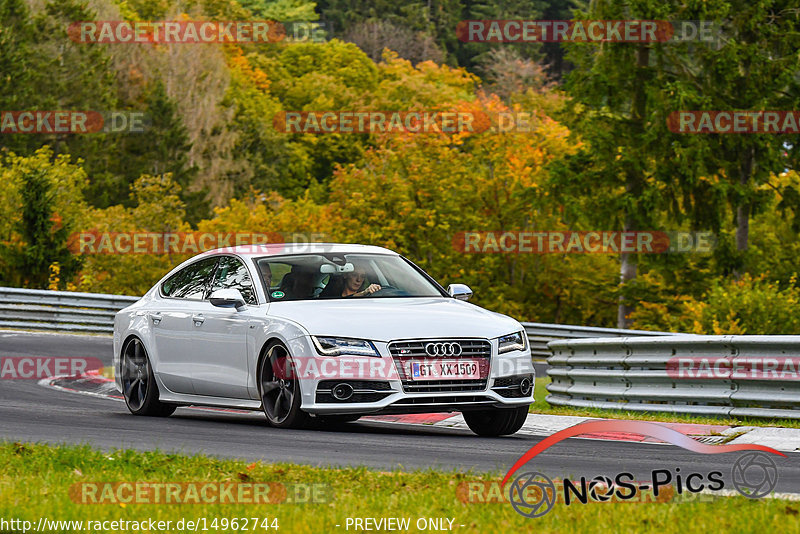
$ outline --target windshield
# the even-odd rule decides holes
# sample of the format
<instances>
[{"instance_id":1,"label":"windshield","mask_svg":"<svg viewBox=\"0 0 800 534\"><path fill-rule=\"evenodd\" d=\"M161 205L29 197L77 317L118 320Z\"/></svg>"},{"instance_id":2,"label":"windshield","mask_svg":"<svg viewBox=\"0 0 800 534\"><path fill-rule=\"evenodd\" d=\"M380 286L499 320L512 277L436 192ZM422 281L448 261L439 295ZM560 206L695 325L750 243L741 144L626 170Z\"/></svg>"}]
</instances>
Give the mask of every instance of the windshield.
<instances>
[{"instance_id":1,"label":"windshield","mask_svg":"<svg viewBox=\"0 0 800 534\"><path fill-rule=\"evenodd\" d=\"M256 260L269 299L273 302L318 299L383 298L392 297L445 297L441 290L400 256L373 254L303 254L299 255L260 258Z\"/></svg>"}]
</instances>

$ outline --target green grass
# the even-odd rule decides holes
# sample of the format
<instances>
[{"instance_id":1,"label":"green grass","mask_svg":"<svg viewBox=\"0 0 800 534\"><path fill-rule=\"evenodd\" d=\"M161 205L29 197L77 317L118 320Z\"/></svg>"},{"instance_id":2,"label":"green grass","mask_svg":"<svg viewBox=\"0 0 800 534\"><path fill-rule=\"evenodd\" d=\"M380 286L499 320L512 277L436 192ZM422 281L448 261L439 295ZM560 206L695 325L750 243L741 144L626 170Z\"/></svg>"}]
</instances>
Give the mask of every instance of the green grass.
<instances>
[{"instance_id":1,"label":"green grass","mask_svg":"<svg viewBox=\"0 0 800 534\"><path fill-rule=\"evenodd\" d=\"M347 517L410 517L413 524L408 532L417 532L414 522L421 517L455 517L455 532L503 533L508 532L637 532L682 533L688 530L710 532L800 531L800 504L774 499L754 501L741 497L720 498L709 502L671 503L595 503L567 506L559 504L543 518L527 519L517 514L508 503L468 504L458 500L456 490L464 481L499 480L499 476L433 471L403 472L381 472L358 468L333 469L284 464L264 464L153 452L116 451L100 452L87 447L34 445L0 442L0 519L17 518L37 523L40 517L61 520L170 520L206 518L263 517L278 518L281 533L315 533L344 532ZM328 488L329 501L313 504L222 505L216 504L78 504L68 496L72 485L89 482L116 482L120 481L175 482L267 482L321 484Z\"/></svg>"},{"instance_id":2,"label":"green grass","mask_svg":"<svg viewBox=\"0 0 800 534\"><path fill-rule=\"evenodd\" d=\"M566 407L562 406L551 406L545 399L548 393L546 387L551 381L550 377L540 377L535 380L534 402L529 409L531 413L556 415L579 416L613 419L628 419L662 422L688 423L739 426L754 426L800 428L800 420L740 418L705 416L664 412L645 412Z\"/></svg>"}]
</instances>

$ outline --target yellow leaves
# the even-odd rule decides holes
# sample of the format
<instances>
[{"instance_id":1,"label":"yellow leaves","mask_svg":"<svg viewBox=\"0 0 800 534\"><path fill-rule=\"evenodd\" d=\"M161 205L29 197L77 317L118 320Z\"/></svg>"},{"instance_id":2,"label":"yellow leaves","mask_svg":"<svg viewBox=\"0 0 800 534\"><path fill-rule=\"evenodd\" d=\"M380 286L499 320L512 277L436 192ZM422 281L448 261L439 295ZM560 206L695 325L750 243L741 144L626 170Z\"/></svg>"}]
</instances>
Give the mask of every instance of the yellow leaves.
<instances>
[{"instance_id":1,"label":"yellow leaves","mask_svg":"<svg viewBox=\"0 0 800 534\"><path fill-rule=\"evenodd\" d=\"M378 64L381 81L372 104L373 109L407 110L412 109L442 109L442 106L451 105L456 102L474 99L474 88L478 81L477 77L460 68L454 68L444 65L438 65L432 62L422 62L415 67L407 60L401 58L394 52L385 50L382 62Z\"/></svg>"},{"instance_id":2,"label":"yellow leaves","mask_svg":"<svg viewBox=\"0 0 800 534\"><path fill-rule=\"evenodd\" d=\"M60 274L60 266L58 262L53 262L49 267L49 272L48 289L54 291L59 290Z\"/></svg>"},{"instance_id":3,"label":"yellow leaves","mask_svg":"<svg viewBox=\"0 0 800 534\"><path fill-rule=\"evenodd\" d=\"M253 67L243 53L242 48L238 47L229 48L228 63L233 71L237 71L250 83L258 89L262 91L267 92L270 88L271 83L268 76L264 71L257 67Z\"/></svg>"},{"instance_id":4,"label":"yellow leaves","mask_svg":"<svg viewBox=\"0 0 800 534\"><path fill-rule=\"evenodd\" d=\"M792 284L783 289L762 275L757 277L746 274L739 280L719 280L713 283L706 294L700 299L688 296L673 297L655 313L657 306L651 303L641 302L637 304L637 310L634 314L634 328L654 329L701 334L728 335L742 335L752 331L764 334L800 334L800 320L795 312L800 301L800 289Z\"/></svg>"}]
</instances>

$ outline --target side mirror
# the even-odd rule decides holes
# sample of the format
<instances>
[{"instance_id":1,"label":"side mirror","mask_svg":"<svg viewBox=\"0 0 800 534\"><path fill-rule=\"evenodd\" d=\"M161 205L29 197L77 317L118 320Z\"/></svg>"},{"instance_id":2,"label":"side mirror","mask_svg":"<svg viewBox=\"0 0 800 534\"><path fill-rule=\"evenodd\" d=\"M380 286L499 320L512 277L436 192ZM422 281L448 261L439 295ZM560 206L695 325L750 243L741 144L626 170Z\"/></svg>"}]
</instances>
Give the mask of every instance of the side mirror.
<instances>
[{"instance_id":1,"label":"side mirror","mask_svg":"<svg viewBox=\"0 0 800 534\"><path fill-rule=\"evenodd\" d=\"M450 284L448 287L448 293L454 298L458 300L467 301L473 296L473 293L469 286L462 284Z\"/></svg>"},{"instance_id":2,"label":"side mirror","mask_svg":"<svg viewBox=\"0 0 800 534\"><path fill-rule=\"evenodd\" d=\"M229 308L234 308L238 311L241 311L245 306L245 301L243 296L239 290L234 288L228 288L226 289L220 289L213 292L210 297L210 302L214 307Z\"/></svg>"}]
</instances>

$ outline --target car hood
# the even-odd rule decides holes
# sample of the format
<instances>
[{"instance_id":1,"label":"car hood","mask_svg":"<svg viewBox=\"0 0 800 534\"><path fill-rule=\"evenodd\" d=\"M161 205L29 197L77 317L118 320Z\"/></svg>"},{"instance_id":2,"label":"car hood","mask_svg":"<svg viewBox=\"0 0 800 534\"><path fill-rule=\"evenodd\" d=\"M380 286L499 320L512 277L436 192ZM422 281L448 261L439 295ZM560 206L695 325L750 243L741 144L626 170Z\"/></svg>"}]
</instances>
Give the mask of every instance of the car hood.
<instances>
[{"instance_id":1,"label":"car hood","mask_svg":"<svg viewBox=\"0 0 800 534\"><path fill-rule=\"evenodd\" d=\"M456 299L442 298L366 298L362 299L301 301L289 302L272 302L269 308L269 316L287 319L300 324L313 335L326 335L367 339L386 342L400 339L467 337L493 338L522 330L520 323L511 318Z\"/></svg>"}]
</instances>

